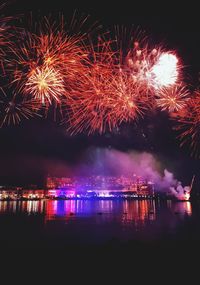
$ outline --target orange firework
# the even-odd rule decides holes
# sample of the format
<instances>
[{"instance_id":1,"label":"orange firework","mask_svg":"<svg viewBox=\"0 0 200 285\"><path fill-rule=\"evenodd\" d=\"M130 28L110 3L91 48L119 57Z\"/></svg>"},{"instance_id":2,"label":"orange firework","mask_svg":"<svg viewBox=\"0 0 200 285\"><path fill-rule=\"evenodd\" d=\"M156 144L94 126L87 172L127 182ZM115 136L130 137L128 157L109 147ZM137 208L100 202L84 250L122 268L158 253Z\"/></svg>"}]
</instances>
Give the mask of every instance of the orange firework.
<instances>
[{"instance_id":1,"label":"orange firework","mask_svg":"<svg viewBox=\"0 0 200 285\"><path fill-rule=\"evenodd\" d=\"M39 56L38 57L37 40L37 36L32 33L24 30L20 30L18 35L18 32L17 34L17 38L15 39L15 43L13 47L11 49L10 59L7 65L8 72L9 71L10 71L11 79L11 83L13 87L13 84L17 92L21 93L22 92L27 81L27 78L31 71L37 68L41 64L41 60Z\"/></svg>"},{"instance_id":2,"label":"orange firework","mask_svg":"<svg viewBox=\"0 0 200 285\"><path fill-rule=\"evenodd\" d=\"M140 85L133 81L131 76L127 75L126 73L121 70L120 70L114 74L111 81L110 86L112 98L112 117L115 118L116 124L118 125L124 122L136 121L140 115L141 117L143 113L146 108L146 103L143 99L140 92L141 92Z\"/></svg>"},{"instance_id":3,"label":"orange firework","mask_svg":"<svg viewBox=\"0 0 200 285\"><path fill-rule=\"evenodd\" d=\"M33 33L23 30L19 32L18 38L12 51L11 59L8 66L13 74L12 84L16 86L17 91L30 96L36 97L41 99L41 103L55 101L57 105L60 102L60 97L69 95L71 90L76 84L76 80L85 69L85 61L87 61L87 55L86 50L83 45L82 36L78 35L69 35L65 32L62 23L56 28L49 24L45 27L42 27L38 33Z\"/></svg>"},{"instance_id":4,"label":"orange firework","mask_svg":"<svg viewBox=\"0 0 200 285\"><path fill-rule=\"evenodd\" d=\"M70 123L69 132L74 133L85 131L89 133L97 132L102 133L117 127L123 122L137 121L138 117L142 115L147 108L153 108L156 98L159 105L162 103L162 109L169 107L170 111L178 109L182 106L187 93L183 88L178 89L174 87L178 74L177 63L177 59L173 54L163 52L159 49L148 50L147 44L144 49L139 49L139 42L134 42L134 49L129 51L124 64L120 58L122 51L113 52L112 47L112 41L105 41L101 39L98 44L98 52L95 51L95 47L91 44L92 50L90 57L91 63L86 74L82 78L82 82L80 79L80 92L75 92L70 103L70 118L66 121ZM174 102L176 99L176 105L169 104L166 92L168 86L168 96L172 101L172 95ZM159 77L159 72L166 72L165 77ZM161 96L165 97L165 103ZM157 89L161 86L164 89ZM156 91L159 95L156 97Z\"/></svg>"},{"instance_id":5,"label":"orange firework","mask_svg":"<svg viewBox=\"0 0 200 285\"><path fill-rule=\"evenodd\" d=\"M62 31L55 33L49 30L47 34L43 34L38 37L39 44L38 49L41 54L43 61L44 65L51 67L60 71L62 74L67 84L76 79L78 75L85 70L84 64L88 59L88 55L82 44L82 38L77 36L70 37Z\"/></svg>"},{"instance_id":6,"label":"orange firework","mask_svg":"<svg viewBox=\"0 0 200 285\"><path fill-rule=\"evenodd\" d=\"M102 133L107 130L111 131L115 128L119 126L122 122L135 121L143 112L144 107L140 97L140 87L133 81L131 76L115 65L115 58L116 54L110 52L110 46L108 42L103 44L103 53L94 53L94 62L88 69L86 76L82 78L83 82L80 83L81 88L79 93L75 92L69 107L70 111L68 123L70 123L68 130L71 134L78 133L84 131L90 134L96 132Z\"/></svg>"},{"instance_id":7,"label":"orange firework","mask_svg":"<svg viewBox=\"0 0 200 285\"><path fill-rule=\"evenodd\" d=\"M99 37L97 45L90 44L88 47L90 62L85 73L84 74L80 74L76 89L72 91L68 108L69 114L69 119L64 120L67 124L70 124L68 131L73 134L85 131L85 132L92 133L96 131L100 133L106 132L107 127L110 131L116 124L116 120L110 118L112 110L113 98L111 88L111 83L115 67L115 52L111 48L112 41L105 41Z\"/></svg>"},{"instance_id":8,"label":"orange firework","mask_svg":"<svg viewBox=\"0 0 200 285\"><path fill-rule=\"evenodd\" d=\"M157 100L156 98L156 103L159 108L163 111L167 110L170 114L172 112L177 112L186 107L189 95L190 95L188 90L183 86L182 86L174 85L176 86L168 87L169 88L165 87L160 89L159 88L156 94Z\"/></svg>"},{"instance_id":9,"label":"orange firework","mask_svg":"<svg viewBox=\"0 0 200 285\"><path fill-rule=\"evenodd\" d=\"M196 157L199 156L199 150L200 128L200 93L199 91L195 91L192 97L187 101L187 105L175 115L174 119L176 120L177 125L175 128L178 132L179 133L178 138L179 138L181 142L180 144L181 146L185 145L189 145L191 149L191 154Z\"/></svg>"},{"instance_id":10,"label":"orange firework","mask_svg":"<svg viewBox=\"0 0 200 285\"><path fill-rule=\"evenodd\" d=\"M11 28L9 24L12 18L10 17L6 17L2 15L0 15L0 63L3 70L4 72L4 64L6 53L8 49L12 44L11 40L10 42L11 32ZM0 10L4 8L5 4L1 4L3 5L0 5Z\"/></svg>"},{"instance_id":11,"label":"orange firework","mask_svg":"<svg viewBox=\"0 0 200 285\"><path fill-rule=\"evenodd\" d=\"M14 125L19 124L22 120L23 119L29 119L34 117L35 116L40 116L38 112L40 108L40 104L35 100L24 100L22 96L17 96L16 94L11 98L6 96L5 92L1 89L0 110L0 127L4 126L5 125Z\"/></svg>"},{"instance_id":12,"label":"orange firework","mask_svg":"<svg viewBox=\"0 0 200 285\"><path fill-rule=\"evenodd\" d=\"M69 120L66 121L70 123L69 132L73 134L85 131L89 133L89 134L97 131L102 134L105 130L107 125L107 119L110 112L111 97L110 96L110 79L112 75L112 70L109 71L109 68L100 67L101 66L88 69L87 77L81 77L81 86L80 91L76 90L73 95L69 103ZM109 126L110 130L113 127ZM110 124L112 123L110 120Z\"/></svg>"},{"instance_id":13,"label":"orange firework","mask_svg":"<svg viewBox=\"0 0 200 285\"><path fill-rule=\"evenodd\" d=\"M52 101L56 101L56 103L60 103L61 99L61 97L66 94L65 93L64 81L62 77L59 73L59 72L55 70L52 68L44 66L45 67L41 66L42 67L38 67L30 72L30 74L27 79L24 89L25 94L30 94L32 95L34 99L38 100L44 105L48 104L47 105L52 103Z\"/></svg>"}]
</instances>

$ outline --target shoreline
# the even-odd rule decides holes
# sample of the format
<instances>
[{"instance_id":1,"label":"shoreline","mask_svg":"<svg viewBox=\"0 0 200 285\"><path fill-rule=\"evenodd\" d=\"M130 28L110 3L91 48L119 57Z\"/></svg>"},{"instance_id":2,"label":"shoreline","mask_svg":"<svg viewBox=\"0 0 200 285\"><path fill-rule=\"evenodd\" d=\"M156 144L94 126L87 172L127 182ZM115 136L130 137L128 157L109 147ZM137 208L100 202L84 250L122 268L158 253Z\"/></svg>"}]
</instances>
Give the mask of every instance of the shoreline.
<instances>
[{"instance_id":1,"label":"shoreline","mask_svg":"<svg viewBox=\"0 0 200 285\"><path fill-rule=\"evenodd\" d=\"M85 200L92 201L108 200L113 201L120 201L122 200L127 201L131 201L136 200L134 201L149 200L170 201L181 202L191 202L195 199L181 200L175 198L163 197L98 197L86 198L88 197L82 198L51 198L45 197L43 198L15 198L17 199L8 198L0 199L0 203L2 201L72 201L70 200L77 201Z\"/></svg>"}]
</instances>

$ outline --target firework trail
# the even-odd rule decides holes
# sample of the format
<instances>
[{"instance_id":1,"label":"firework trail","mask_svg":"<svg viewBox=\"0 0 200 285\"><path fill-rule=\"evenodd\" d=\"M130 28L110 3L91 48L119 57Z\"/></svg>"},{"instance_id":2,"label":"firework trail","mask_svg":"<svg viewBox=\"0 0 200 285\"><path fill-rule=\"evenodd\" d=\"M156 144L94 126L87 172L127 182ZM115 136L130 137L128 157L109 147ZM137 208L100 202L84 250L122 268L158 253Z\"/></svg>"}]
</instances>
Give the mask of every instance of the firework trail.
<instances>
[{"instance_id":1,"label":"firework trail","mask_svg":"<svg viewBox=\"0 0 200 285\"><path fill-rule=\"evenodd\" d=\"M63 121L67 124L70 124L68 130L72 135L81 132L86 132L89 134L96 132L103 133L107 130L111 131L119 126L122 122L136 122L144 113L148 109L150 110L157 105L163 109L171 110L180 108L186 95L181 88L175 87L178 81L179 71L178 59L174 54L167 52L163 52L161 48L155 49L150 49L147 44L142 50L138 42L133 43L134 48L129 50L123 59L122 50L113 49L113 41L99 38L97 46L91 44L89 52L90 62L87 72L77 80L79 87L76 91L72 91L71 99L68 108L68 118ZM173 107L170 103L170 99L175 101Z\"/></svg>"},{"instance_id":2,"label":"firework trail","mask_svg":"<svg viewBox=\"0 0 200 285\"><path fill-rule=\"evenodd\" d=\"M116 39L117 45L119 52L119 64L120 68L130 76L131 76L134 83L137 87L134 91L138 93L137 97L138 96L143 105L146 105L146 107L149 111L154 110L157 105L156 98L157 100L160 93L165 91L160 91L160 89L171 88L176 85L180 83L180 74L181 66L180 61L174 52L165 51L161 46L157 46L151 47L149 44L148 39L145 35L140 29L135 31L131 30L128 34L126 29L118 29L116 35Z\"/></svg>"},{"instance_id":3,"label":"firework trail","mask_svg":"<svg viewBox=\"0 0 200 285\"><path fill-rule=\"evenodd\" d=\"M30 76L29 76L24 88L24 92L27 94L31 94L32 95L34 99L38 100L43 104L41 105L46 105L51 104L53 100L55 100L57 104L58 103L62 102L60 98L64 95L66 91L65 90L63 77L59 74L59 72L51 68L46 66L38 67L34 70L31 72Z\"/></svg>"},{"instance_id":4,"label":"firework trail","mask_svg":"<svg viewBox=\"0 0 200 285\"><path fill-rule=\"evenodd\" d=\"M92 64L88 69L86 76L82 78L83 82L79 85L83 87L82 88L79 93L75 93L75 95L70 103L69 119L65 122L70 124L68 130L72 135L80 132L86 132L89 134L96 132L103 133L107 130L111 131L119 126L123 122L136 121L143 113L144 105L141 99L140 88L137 83L133 81L131 76L122 70L116 63L116 53L111 50L112 42L107 42L103 42L102 46L98 45L98 52L93 51L92 56L93 60Z\"/></svg>"},{"instance_id":5,"label":"firework trail","mask_svg":"<svg viewBox=\"0 0 200 285\"><path fill-rule=\"evenodd\" d=\"M136 84L138 83L133 81L131 76L128 75L121 70L119 70L119 71L115 73L112 79L110 86L112 97L113 102L112 103L112 115L115 119L117 125L119 125L123 122L137 121L139 117L141 117L143 114L146 107L145 103L140 93L141 92L140 87L140 85Z\"/></svg>"},{"instance_id":6,"label":"firework trail","mask_svg":"<svg viewBox=\"0 0 200 285\"><path fill-rule=\"evenodd\" d=\"M57 27L49 24L40 29L38 33L34 33L24 30L20 30L15 45L12 49L11 59L8 65L8 68L13 75L12 82L16 91L21 93L28 97L41 98L41 104L50 104L55 100L57 105L61 101L59 97L68 96L76 83L76 79L80 74L85 72L85 66L84 64L87 59L86 49L83 46L82 37L78 35L70 36L64 31L63 24L61 24ZM60 83L60 86L56 92L55 87L57 88Z\"/></svg>"},{"instance_id":7,"label":"firework trail","mask_svg":"<svg viewBox=\"0 0 200 285\"><path fill-rule=\"evenodd\" d=\"M113 75L114 63L114 57L115 53L111 49L110 42L103 42L100 38L96 47L91 44L89 49L90 63L85 73L79 76L78 84L78 88L72 91L72 94L69 106L69 119L64 120L65 124L70 124L68 131L73 134L85 131L89 133L89 134L98 131L101 133L105 132L107 125L111 131L113 125L115 125L115 122L110 120L108 116L112 110L112 101L110 89L110 85L111 79Z\"/></svg>"},{"instance_id":8,"label":"firework trail","mask_svg":"<svg viewBox=\"0 0 200 285\"><path fill-rule=\"evenodd\" d=\"M75 101L70 103L70 108L72 108L70 116L70 126L68 131L73 134L81 132L86 132L90 134L96 132L103 133L107 130L111 131L119 126L123 122L136 121L143 113L143 108L142 103L137 95L138 93L136 89L137 85L133 83L130 77L128 78L123 74L112 74L108 77L101 72L101 75L96 82L96 86L88 86L88 92L81 93Z\"/></svg>"},{"instance_id":9,"label":"firework trail","mask_svg":"<svg viewBox=\"0 0 200 285\"><path fill-rule=\"evenodd\" d=\"M10 18L0 17L0 60L1 64L11 76L11 85L15 92L13 96L3 96L0 101L1 111L1 125L17 124L24 118L28 119L36 115L41 109L45 111L45 117L52 108L64 115L63 122L71 135L83 132L90 134L97 132L101 134L119 127L124 122L132 122L137 123L139 119L156 108L169 112L169 117L177 122L177 130L180 134L181 145L189 143L193 152L197 153L200 130L200 92L196 91L192 97L181 78L181 66L180 61L175 52L165 50L160 46L151 47L141 33L137 38L133 34L125 40L119 37L114 40L108 39L103 36L98 36L98 42L92 41L88 33L81 34L79 29L76 33L67 31L63 20L58 24L50 22L46 17L40 24L37 24L34 32L16 28L14 42L10 41L9 24ZM75 19L73 17L72 28L78 27Z\"/></svg>"},{"instance_id":10,"label":"firework trail","mask_svg":"<svg viewBox=\"0 0 200 285\"><path fill-rule=\"evenodd\" d=\"M40 116L38 113L40 109L40 105L38 101L31 99L28 100L24 100L22 96L18 96L15 94L11 97L6 95L3 89L1 87L0 108L0 127L6 125L6 126L19 124L23 119L30 119L34 117L35 116Z\"/></svg>"},{"instance_id":11,"label":"firework trail","mask_svg":"<svg viewBox=\"0 0 200 285\"><path fill-rule=\"evenodd\" d=\"M147 43L141 48L139 42L134 42L134 47L128 53L126 57L126 64L125 68L129 70L133 78L133 80L139 82L143 88L143 92L149 93L154 93L157 89L165 87L170 87L174 85L178 82L180 76L179 75L181 67L180 66L179 61L176 55L171 52L162 51L162 47L154 48L150 48Z\"/></svg>"},{"instance_id":12,"label":"firework trail","mask_svg":"<svg viewBox=\"0 0 200 285\"><path fill-rule=\"evenodd\" d=\"M85 65L87 65L89 61L88 56L88 52L84 44L84 36L79 34L75 34L71 35L67 34L64 29L64 23L62 22L57 26L52 26L46 18L46 31L41 32L38 38L38 50L41 54L40 53L40 58L42 58L43 64L47 67L53 68L61 73L69 91L70 90L70 84L72 84L72 87L77 78L80 74L85 72Z\"/></svg>"},{"instance_id":13,"label":"firework trail","mask_svg":"<svg viewBox=\"0 0 200 285\"><path fill-rule=\"evenodd\" d=\"M3 71L4 76L5 74L5 72L4 67L6 55L8 50L11 45L12 47L12 41L10 40L11 36L11 28L10 23L12 19L12 17L5 17L4 15L0 15L0 64ZM0 11L4 8L6 4L1 4L0 7Z\"/></svg>"},{"instance_id":14,"label":"firework trail","mask_svg":"<svg viewBox=\"0 0 200 285\"><path fill-rule=\"evenodd\" d=\"M190 147L191 151L191 155L195 157L199 157L199 151L200 129L200 91L195 91L194 93L188 101L186 106L179 112L174 115L174 119L176 123L175 130L179 132L178 138L180 141L180 146L187 145Z\"/></svg>"},{"instance_id":15,"label":"firework trail","mask_svg":"<svg viewBox=\"0 0 200 285\"><path fill-rule=\"evenodd\" d=\"M167 111L170 113L174 112L178 112L187 107L187 102L190 94L186 87L182 86L174 85L174 86L166 88L166 87L161 88L157 90L156 97L157 97L156 102L157 106L163 111Z\"/></svg>"}]
</instances>

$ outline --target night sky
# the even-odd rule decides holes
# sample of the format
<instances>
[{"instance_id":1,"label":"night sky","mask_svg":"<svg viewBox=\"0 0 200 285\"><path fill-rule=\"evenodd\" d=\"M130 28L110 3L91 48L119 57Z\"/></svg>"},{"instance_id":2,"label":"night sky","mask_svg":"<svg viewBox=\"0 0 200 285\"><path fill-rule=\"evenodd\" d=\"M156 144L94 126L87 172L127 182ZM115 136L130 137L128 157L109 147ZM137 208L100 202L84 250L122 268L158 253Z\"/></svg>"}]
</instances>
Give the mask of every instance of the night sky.
<instances>
[{"instance_id":1,"label":"night sky","mask_svg":"<svg viewBox=\"0 0 200 285\"><path fill-rule=\"evenodd\" d=\"M199 160L191 158L189 148L179 148L176 134L172 129L172 124L165 113L158 113L146 119L137 127L133 124L123 124L118 131L94 136L80 135L73 137L69 137L62 126L50 119L33 119L29 121L24 121L19 126L0 129L0 184L13 184L17 185L34 184L41 186L47 173L60 170L61 175L66 167L76 165L89 147L116 149L125 152L131 150L146 151L157 155L169 170L173 171L178 179L188 183L194 173L199 175ZM54 15L59 12L63 13L66 19L70 18L75 10L86 15L91 15L91 22L99 21L105 29L110 29L115 25L119 25L141 27L151 39L154 44L163 43L167 48L177 50L178 54L182 59L184 67L184 74L188 83L197 86L200 61L199 53L200 49L200 42L199 21L197 16L198 8L182 6L177 8L168 2L160 2L160 7L153 3L147 4L141 1L132 1L128 5L124 0L114 4L108 1L94 1L90 3L86 1L68 1L64 0L48 1L44 0L24 1L12 1L5 10L6 15L18 15L23 14L28 15L32 10L34 14L48 15L50 13Z\"/></svg>"}]
</instances>

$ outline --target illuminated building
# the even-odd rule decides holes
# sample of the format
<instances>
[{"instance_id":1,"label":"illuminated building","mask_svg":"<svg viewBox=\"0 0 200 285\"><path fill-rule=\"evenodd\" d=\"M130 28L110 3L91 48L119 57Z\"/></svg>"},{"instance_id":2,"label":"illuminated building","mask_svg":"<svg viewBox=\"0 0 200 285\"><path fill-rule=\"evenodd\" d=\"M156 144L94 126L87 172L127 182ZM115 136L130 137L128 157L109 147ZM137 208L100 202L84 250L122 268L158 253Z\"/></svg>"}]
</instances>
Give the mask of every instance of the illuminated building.
<instances>
[{"instance_id":1,"label":"illuminated building","mask_svg":"<svg viewBox=\"0 0 200 285\"><path fill-rule=\"evenodd\" d=\"M140 177L132 176L134 177L128 177L122 176L118 177L112 176L94 176L83 177L62 177L60 178L47 176L46 189L42 190L35 187L31 187L24 189L21 187L0 187L0 200L16 200L20 199L29 200L34 200L47 198L52 199L74 199L115 198L120 198L131 199L133 198L150 199L154 197L154 186L153 182L144 180Z\"/></svg>"},{"instance_id":2,"label":"illuminated building","mask_svg":"<svg viewBox=\"0 0 200 285\"><path fill-rule=\"evenodd\" d=\"M58 198L69 199L76 198L74 199L93 198L154 198L154 184L150 181L146 181L140 177L128 177L122 176L118 177L110 176L96 176L72 178L62 178L52 177L48 176L47 181L47 198Z\"/></svg>"}]
</instances>

